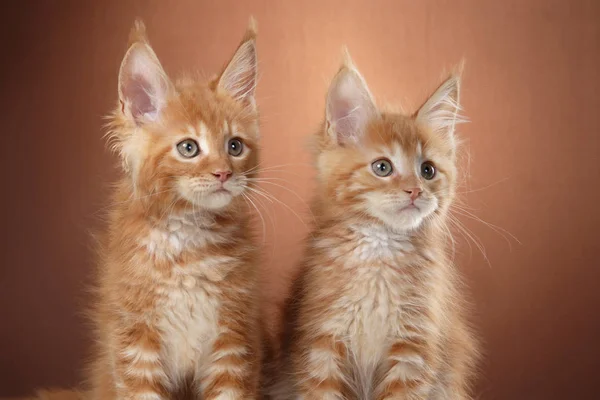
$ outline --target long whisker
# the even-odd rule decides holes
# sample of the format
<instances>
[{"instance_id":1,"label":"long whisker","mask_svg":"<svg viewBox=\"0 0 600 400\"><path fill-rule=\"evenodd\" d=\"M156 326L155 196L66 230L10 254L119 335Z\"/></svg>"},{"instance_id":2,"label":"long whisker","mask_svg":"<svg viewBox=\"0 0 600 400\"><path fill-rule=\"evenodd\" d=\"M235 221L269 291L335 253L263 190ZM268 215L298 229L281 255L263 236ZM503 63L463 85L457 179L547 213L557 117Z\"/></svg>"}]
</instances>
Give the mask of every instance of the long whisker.
<instances>
[{"instance_id":1,"label":"long whisker","mask_svg":"<svg viewBox=\"0 0 600 400\"><path fill-rule=\"evenodd\" d=\"M250 181L254 182L273 181L277 181L288 182L288 180L282 178L272 177L263 177L259 178L246 178Z\"/></svg>"},{"instance_id":2,"label":"long whisker","mask_svg":"<svg viewBox=\"0 0 600 400\"><path fill-rule=\"evenodd\" d=\"M457 219L451 216L449 219L450 222L465 235L466 235L465 239L467 238L471 240L475 245L478 249L486 261L486 262L490 268L492 267L491 263L488 257L484 246L480 239L478 238L467 228Z\"/></svg>"},{"instance_id":3,"label":"long whisker","mask_svg":"<svg viewBox=\"0 0 600 400\"><path fill-rule=\"evenodd\" d=\"M244 171L239 175L246 175L259 168L264 163L258 163L257 165L249 169L249 170Z\"/></svg>"},{"instance_id":4,"label":"long whisker","mask_svg":"<svg viewBox=\"0 0 600 400\"><path fill-rule=\"evenodd\" d=\"M451 256L451 260L454 261L456 254L456 241L447 223L443 223L442 226L444 233L448 238L451 244L452 251Z\"/></svg>"},{"instance_id":5,"label":"long whisker","mask_svg":"<svg viewBox=\"0 0 600 400\"><path fill-rule=\"evenodd\" d=\"M259 183L262 183L272 185L280 188L294 195L306 208L309 212L314 222L316 223L316 221L315 217L306 201L294 191L282 185L280 185L276 183L268 181L262 181ZM249 179L250 182L253 179Z\"/></svg>"},{"instance_id":6,"label":"long whisker","mask_svg":"<svg viewBox=\"0 0 600 400\"><path fill-rule=\"evenodd\" d=\"M309 230L308 226L302 218L290 207L287 204L280 200L272 194L266 191L261 190L257 188L254 188L248 187L246 188L269 199L272 201L276 202L284 207L289 211L304 225L307 230Z\"/></svg>"},{"instance_id":7,"label":"long whisker","mask_svg":"<svg viewBox=\"0 0 600 400\"><path fill-rule=\"evenodd\" d=\"M507 230L496 225L488 222L482 219L481 218L457 205L451 206L452 211L467 218L477 221L485 225L501 236L507 243L512 252L512 246L510 240L505 236L507 235L514 240L520 245L523 245L518 238Z\"/></svg>"},{"instance_id":8,"label":"long whisker","mask_svg":"<svg viewBox=\"0 0 600 400\"><path fill-rule=\"evenodd\" d=\"M474 189L472 189L464 191L457 191L457 194L466 194L478 192L489 189L490 188L506 181L510 178L506 177L497 181L482 187Z\"/></svg>"},{"instance_id":9,"label":"long whisker","mask_svg":"<svg viewBox=\"0 0 600 400\"><path fill-rule=\"evenodd\" d=\"M265 221L262 215L262 214L252 199L246 194L242 193L243 197L247 199L252 205L257 212L262 224L262 228L263 244L266 240L266 228Z\"/></svg>"},{"instance_id":10,"label":"long whisker","mask_svg":"<svg viewBox=\"0 0 600 400\"><path fill-rule=\"evenodd\" d=\"M266 213L266 215L269 220L271 224L273 235L273 243L271 244L271 248L270 257L267 264L270 265L270 264L274 258L277 236L275 233L276 229L275 224L274 217L270 214L269 209L258 197L251 197L253 196L249 194L247 194L257 202L259 206L261 206Z\"/></svg>"},{"instance_id":11,"label":"long whisker","mask_svg":"<svg viewBox=\"0 0 600 400\"><path fill-rule=\"evenodd\" d=\"M263 203L261 199L257 197L253 197L249 194L247 194L251 197L266 211L266 215L269 220L270 220L272 228L273 228L273 233L275 233L275 227L274 220L270 213L268 212L269 208ZM253 188L245 187L248 189L260 195L262 195L263 194ZM267 197L263 195L264 199L265 199L272 203L273 203L273 201Z\"/></svg>"},{"instance_id":12,"label":"long whisker","mask_svg":"<svg viewBox=\"0 0 600 400\"><path fill-rule=\"evenodd\" d=\"M262 196L263 197L271 203L274 203L274 201L263 192L258 189L248 186L245 188L247 189Z\"/></svg>"},{"instance_id":13,"label":"long whisker","mask_svg":"<svg viewBox=\"0 0 600 400\"><path fill-rule=\"evenodd\" d=\"M283 167L293 166L297 165L298 166L303 166L308 164L295 163L291 163L274 165L266 167L260 168L263 163L259 163L259 164L240 174L244 175L250 172L258 170L262 171L266 171Z\"/></svg>"},{"instance_id":14,"label":"long whisker","mask_svg":"<svg viewBox=\"0 0 600 400\"><path fill-rule=\"evenodd\" d=\"M271 173L275 172L292 174L296 176L300 176L300 175L292 171L285 169L280 169L288 166L309 166L309 164L297 164L291 163L289 164L283 164L260 168L260 164L254 167L249 170L245 171L240 174L244 176L253 173L259 174L266 173Z\"/></svg>"}]
</instances>

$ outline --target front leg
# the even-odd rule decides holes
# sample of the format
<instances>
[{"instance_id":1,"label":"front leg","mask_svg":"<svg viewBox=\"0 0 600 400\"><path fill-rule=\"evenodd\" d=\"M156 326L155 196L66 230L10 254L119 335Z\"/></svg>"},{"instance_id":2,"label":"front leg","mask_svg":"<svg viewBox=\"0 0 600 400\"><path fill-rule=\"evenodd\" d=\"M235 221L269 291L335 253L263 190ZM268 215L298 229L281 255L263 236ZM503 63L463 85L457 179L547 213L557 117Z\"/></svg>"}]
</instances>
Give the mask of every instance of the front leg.
<instances>
[{"instance_id":1,"label":"front leg","mask_svg":"<svg viewBox=\"0 0 600 400\"><path fill-rule=\"evenodd\" d=\"M166 375L160 361L160 338L157 330L146 323L135 323L128 327L121 328L116 332L115 343L111 356L114 361L114 372L117 400L166 400L168 395L166 388Z\"/></svg>"},{"instance_id":2,"label":"front leg","mask_svg":"<svg viewBox=\"0 0 600 400\"><path fill-rule=\"evenodd\" d=\"M212 348L209 364L205 370L201 371L200 386L202 400L251 400L257 398L259 373L260 368L258 344L259 340L258 333L249 326L234 319L230 317L222 320L219 328L220 332Z\"/></svg>"},{"instance_id":3,"label":"front leg","mask_svg":"<svg viewBox=\"0 0 600 400\"><path fill-rule=\"evenodd\" d=\"M294 366L294 381L300 400L339 400L344 399L343 393L345 380L342 368L343 363L346 357L346 346L331 335L323 335L306 340L301 340L299 344L299 350L292 361Z\"/></svg>"},{"instance_id":4,"label":"front leg","mask_svg":"<svg viewBox=\"0 0 600 400\"><path fill-rule=\"evenodd\" d=\"M434 358L430 346L423 340L406 340L398 341L392 345L388 353L383 374L377 387L377 400L424 400L428 399L434 382L433 363Z\"/></svg>"}]
</instances>

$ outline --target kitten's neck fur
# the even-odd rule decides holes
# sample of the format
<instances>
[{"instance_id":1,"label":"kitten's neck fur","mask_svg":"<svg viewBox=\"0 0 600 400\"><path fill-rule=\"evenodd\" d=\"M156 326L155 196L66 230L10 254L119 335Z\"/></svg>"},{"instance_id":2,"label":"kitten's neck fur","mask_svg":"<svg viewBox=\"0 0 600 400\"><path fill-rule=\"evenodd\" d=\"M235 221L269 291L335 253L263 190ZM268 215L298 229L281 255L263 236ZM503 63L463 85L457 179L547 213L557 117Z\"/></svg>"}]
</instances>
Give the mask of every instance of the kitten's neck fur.
<instances>
[{"instance_id":1,"label":"kitten's neck fur","mask_svg":"<svg viewBox=\"0 0 600 400\"><path fill-rule=\"evenodd\" d=\"M335 247L346 248L343 244L349 244L352 252L345 254L338 253L337 256L368 260L373 257L380 258L392 258L400 261L408 257L415 256L428 264L430 261L442 259L446 248L446 239L442 224L443 218L429 219L424 220L418 228L410 230L397 230L378 220L373 219L359 220L340 217L332 219L320 225L319 233L315 238L317 242L317 246L334 253L336 252ZM368 248L364 250L366 243Z\"/></svg>"},{"instance_id":2,"label":"kitten's neck fur","mask_svg":"<svg viewBox=\"0 0 600 400\"><path fill-rule=\"evenodd\" d=\"M181 201L166 202L162 198L160 202L149 196L132 197L130 188L126 184L117 192L111 217L110 248L119 249L126 254L134 254L139 248L144 248L152 259L162 261L175 260L185 253L195 252L209 245L218 245L229 240L233 237L245 237L246 228L248 224L248 217L236 200L222 212L213 212L199 209ZM118 228L123 226L132 227L126 231Z\"/></svg>"}]
</instances>

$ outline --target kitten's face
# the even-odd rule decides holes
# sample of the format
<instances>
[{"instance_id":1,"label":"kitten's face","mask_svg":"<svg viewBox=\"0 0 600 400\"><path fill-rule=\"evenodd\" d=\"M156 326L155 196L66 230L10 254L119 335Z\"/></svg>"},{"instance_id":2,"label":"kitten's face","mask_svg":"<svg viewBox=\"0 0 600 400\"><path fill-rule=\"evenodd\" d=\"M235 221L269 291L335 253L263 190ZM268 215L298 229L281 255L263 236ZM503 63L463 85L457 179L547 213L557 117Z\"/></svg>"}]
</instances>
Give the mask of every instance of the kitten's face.
<instances>
[{"instance_id":1,"label":"kitten's face","mask_svg":"<svg viewBox=\"0 0 600 400\"><path fill-rule=\"evenodd\" d=\"M456 179L454 127L457 121L458 101L458 78L454 76L447 80L413 116L379 112L364 80L349 60L340 70L334 79L328 91L325 128L320 137L319 172L325 190L323 202L330 211L349 218L366 217L377 220L397 230L407 231L416 229L428 218L448 208L452 198Z\"/></svg>"},{"instance_id":2,"label":"kitten's face","mask_svg":"<svg viewBox=\"0 0 600 400\"><path fill-rule=\"evenodd\" d=\"M321 156L323 176L327 181L328 192L332 194L331 199L337 207L349 209L358 214L364 214L375 218L397 230L410 230L418 228L424 220L449 203L452 195L455 181L455 168L453 158L447 144L418 127L412 119L407 117L383 115L381 119L370 123L360 144L334 148Z\"/></svg>"},{"instance_id":3,"label":"kitten's face","mask_svg":"<svg viewBox=\"0 0 600 400\"><path fill-rule=\"evenodd\" d=\"M226 207L236 198L241 197L248 185L258 162L258 124L255 116L236 111L235 105L220 98L204 87L182 89L184 94L167 106L163 116L163 123L141 133L145 136L138 144L140 150L147 150L140 161L138 185L148 194L172 192L196 209L220 210Z\"/></svg>"},{"instance_id":4,"label":"kitten's face","mask_svg":"<svg viewBox=\"0 0 600 400\"><path fill-rule=\"evenodd\" d=\"M258 120L254 97L257 69L255 33L251 27L229 63L218 78L206 84L190 78L174 83L168 78L145 36L143 25L138 22L132 33L134 40L122 63L119 78L119 94L120 106L113 119L115 146L120 152L127 170L131 175L135 195L157 205L167 213L182 207L197 210L219 211L224 209L243 195L257 166Z\"/></svg>"}]
</instances>

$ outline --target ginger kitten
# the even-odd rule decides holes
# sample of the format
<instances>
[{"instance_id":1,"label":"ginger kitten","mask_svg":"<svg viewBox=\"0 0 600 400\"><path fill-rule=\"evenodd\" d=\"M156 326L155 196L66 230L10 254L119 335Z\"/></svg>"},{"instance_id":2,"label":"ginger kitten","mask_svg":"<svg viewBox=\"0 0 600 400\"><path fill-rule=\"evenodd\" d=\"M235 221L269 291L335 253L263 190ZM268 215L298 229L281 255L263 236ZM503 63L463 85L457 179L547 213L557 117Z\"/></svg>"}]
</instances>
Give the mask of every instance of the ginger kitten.
<instances>
[{"instance_id":1,"label":"ginger kitten","mask_svg":"<svg viewBox=\"0 0 600 400\"><path fill-rule=\"evenodd\" d=\"M257 292L257 251L254 247L244 194L258 165L258 117L254 96L257 73L255 30L250 27L234 56L218 77L208 82L187 78L173 82L168 78L146 38L143 23L137 22L120 69L118 90L119 102L110 122L113 144L123 160L124 173L117 185L106 237L102 244L98 307L95 318L98 334L98 350L91 369L91 400L123 399L148 400L176 399L182 393L203 399L257 399L260 362Z\"/></svg>"},{"instance_id":2,"label":"ginger kitten","mask_svg":"<svg viewBox=\"0 0 600 400\"><path fill-rule=\"evenodd\" d=\"M459 119L459 75L451 75L413 116L381 111L376 105L363 78L348 58L333 80L328 93L325 122L318 136L318 187L315 210L316 222L286 313L282 369L291 368L283 374L292 381L273 391L275 398L324 399L468 399L476 354L476 344L463 315L464 303L461 298L457 273L448 255L447 214L454 196L457 176L455 126Z\"/></svg>"}]
</instances>

